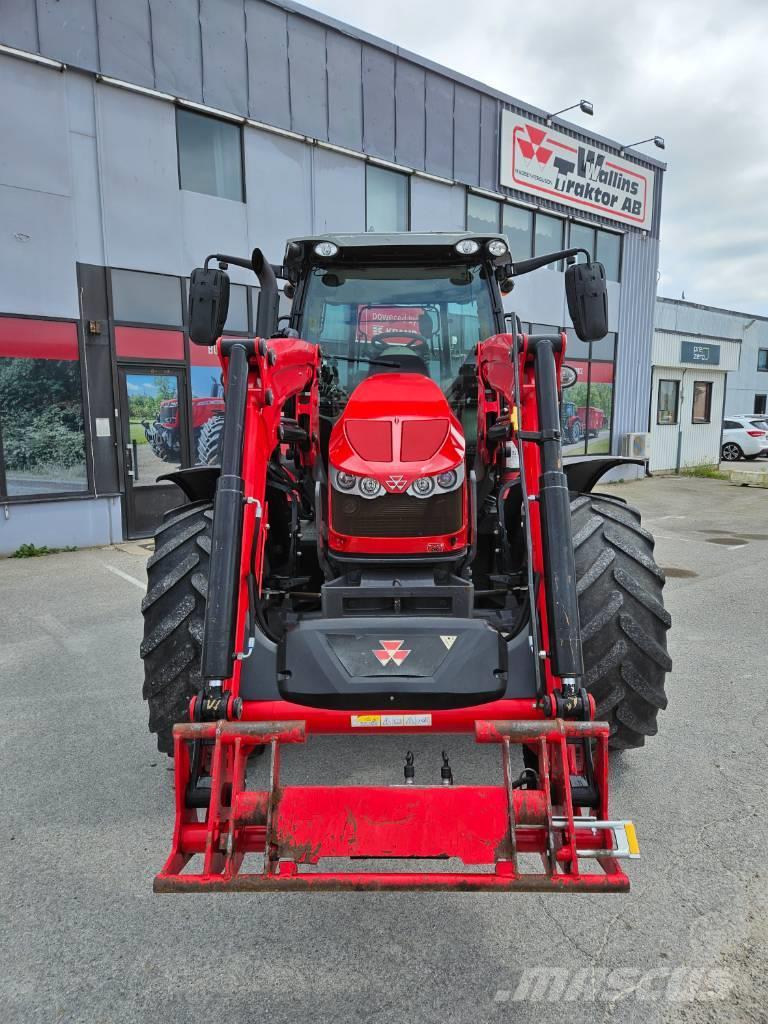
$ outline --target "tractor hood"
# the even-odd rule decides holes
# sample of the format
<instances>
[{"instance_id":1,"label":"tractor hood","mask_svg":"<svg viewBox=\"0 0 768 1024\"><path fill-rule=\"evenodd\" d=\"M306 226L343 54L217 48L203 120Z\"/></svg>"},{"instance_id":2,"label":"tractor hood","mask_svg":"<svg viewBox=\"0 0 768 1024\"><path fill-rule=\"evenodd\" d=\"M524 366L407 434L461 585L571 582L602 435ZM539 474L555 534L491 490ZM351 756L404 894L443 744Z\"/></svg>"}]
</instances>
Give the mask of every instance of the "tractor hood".
<instances>
[{"instance_id":1,"label":"tractor hood","mask_svg":"<svg viewBox=\"0 0 768 1024\"><path fill-rule=\"evenodd\" d=\"M342 415L335 425L330 438L329 459L332 469L357 476L373 476L389 493L402 493L418 478L447 472L463 466L465 443L461 428L438 385L428 377L412 373L384 373L365 378L354 390Z\"/></svg>"}]
</instances>

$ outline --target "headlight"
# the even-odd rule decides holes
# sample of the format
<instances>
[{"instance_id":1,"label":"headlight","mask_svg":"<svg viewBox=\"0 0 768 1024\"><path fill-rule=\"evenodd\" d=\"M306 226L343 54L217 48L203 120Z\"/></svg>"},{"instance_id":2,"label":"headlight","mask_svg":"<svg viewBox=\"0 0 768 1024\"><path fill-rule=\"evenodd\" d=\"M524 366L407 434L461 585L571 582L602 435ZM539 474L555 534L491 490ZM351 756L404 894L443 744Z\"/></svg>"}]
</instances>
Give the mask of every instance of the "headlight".
<instances>
[{"instance_id":1,"label":"headlight","mask_svg":"<svg viewBox=\"0 0 768 1024\"><path fill-rule=\"evenodd\" d=\"M376 497L382 489L381 484L373 478L367 477L360 480L359 488L362 495L368 498Z\"/></svg>"},{"instance_id":2,"label":"headlight","mask_svg":"<svg viewBox=\"0 0 768 1024\"><path fill-rule=\"evenodd\" d=\"M316 244L314 248L315 255L325 258L329 258L338 254L338 246L329 241L323 241Z\"/></svg>"},{"instance_id":3,"label":"headlight","mask_svg":"<svg viewBox=\"0 0 768 1024\"><path fill-rule=\"evenodd\" d=\"M418 478L411 483L406 492L410 496L418 498L428 498L437 491L442 493L455 491L464 483L464 464L460 463L455 469L444 471L433 476L425 476Z\"/></svg>"},{"instance_id":4,"label":"headlight","mask_svg":"<svg viewBox=\"0 0 768 1024\"><path fill-rule=\"evenodd\" d=\"M435 485L434 478L430 477L422 477L417 479L412 483L411 487L416 496L421 497L428 497L434 490Z\"/></svg>"},{"instance_id":5,"label":"headlight","mask_svg":"<svg viewBox=\"0 0 768 1024\"><path fill-rule=\"evenodd\" d=\"M508 250L506 243L500 239L493 239L487 243L487 248L491 255L495 257L500 257L506 254Z\"/></svg>"},{"instance_id":6,"label":"headlight","mask_svg":"<svg viewBox=\"0 0 768 1024\"><path fill-rule=\"evenodd\" d=\"M356 479L354 475L340 471L336 473L336 478L335 480L337 488L343 491L350 491L355 487Z\"/></svg>"},{"instance_id":7,"label":"headlight","mask_svg":"<svg viewBox=\"0 0 768 1024\"><path fill-rule=\"evenodd\" d=\"M462 255L472 255L478 252L479 248L479 244L473 239L461 239L455 246L455 250Z\"/></svg>"}]
</instances>

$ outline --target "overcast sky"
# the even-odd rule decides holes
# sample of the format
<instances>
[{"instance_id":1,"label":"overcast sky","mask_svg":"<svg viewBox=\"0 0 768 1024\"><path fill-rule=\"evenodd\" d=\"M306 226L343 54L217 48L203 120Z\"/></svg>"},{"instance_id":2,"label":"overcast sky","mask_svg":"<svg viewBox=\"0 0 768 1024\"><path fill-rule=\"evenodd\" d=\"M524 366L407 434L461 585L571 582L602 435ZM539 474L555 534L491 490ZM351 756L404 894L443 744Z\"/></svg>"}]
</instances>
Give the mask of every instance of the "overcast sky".
<instances>
[{"instance_id":1,"label":"overcast sky","mask_svg":"<svg viewBox=\"0 0 768 1024\"><path fill-rule=\"evenodd\" d=\"M707 304L768 315L768 0L646 0L642 3L620 4L613 0L468 3L464 0L391 0L363 3L358 0L304 0L308 5L549 111L586 97L595 104L594 118L574 111L573 122L627 144L658 133L666 138L666 151L643 147L669 164L664 183L659 294Z\"/></svg>"}]
</instances>

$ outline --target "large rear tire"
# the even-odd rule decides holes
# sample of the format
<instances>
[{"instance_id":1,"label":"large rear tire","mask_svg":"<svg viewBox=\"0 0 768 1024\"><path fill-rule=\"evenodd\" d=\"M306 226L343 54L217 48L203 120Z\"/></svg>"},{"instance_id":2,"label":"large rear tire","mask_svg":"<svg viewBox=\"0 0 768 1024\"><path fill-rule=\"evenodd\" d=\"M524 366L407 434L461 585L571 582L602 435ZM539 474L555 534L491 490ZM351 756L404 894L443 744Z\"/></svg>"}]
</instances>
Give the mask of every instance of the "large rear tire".
<instances>
[{"instance_id":1,"label":"large rear tire","mask_svg":"<svg viewBox=\"0 0 768 1024\"><path fill-rule=\"evenodd\" d=\"M201 688L200 666L213 518L212 503L199 502L173 511L155 533L155 551L148 561L148 591L141 605L144 618L144 636L140 651L145 671L143 695L149 706L149 730L156 734L158 749L171 755L173 751L172 728L175 723L188 718L188 702Z\"/></svg>"},{"instance_id":2,"label":"large rear tire","mask_svg":"<svg viewBox=\"0 0 768 1024\"><path fill-rule=\"evenodd\" d=\"M611 748L622 749L642 746L647 736L656 735L658 711L666 708L665 677L671 668L666 635L672 621L663 604L664 573L653 558L654 541L652 535L642 528L640 511L614 498L592 494L579 496L571 502L572 524L586 688L595 698L598 718L610 722Z\"/></svg>"},{"instance_id":3,"label":"large rear tire","mask_svg":"<svg viewBox=\"0 0 768 1024\"><path fill-rule=\"evenodd\" d=\"M221 447L223 439L223 432L224 418L222 414L213 416L200 428L197 445L197 465L221 465Z\"/></svg>"}]
</instances>

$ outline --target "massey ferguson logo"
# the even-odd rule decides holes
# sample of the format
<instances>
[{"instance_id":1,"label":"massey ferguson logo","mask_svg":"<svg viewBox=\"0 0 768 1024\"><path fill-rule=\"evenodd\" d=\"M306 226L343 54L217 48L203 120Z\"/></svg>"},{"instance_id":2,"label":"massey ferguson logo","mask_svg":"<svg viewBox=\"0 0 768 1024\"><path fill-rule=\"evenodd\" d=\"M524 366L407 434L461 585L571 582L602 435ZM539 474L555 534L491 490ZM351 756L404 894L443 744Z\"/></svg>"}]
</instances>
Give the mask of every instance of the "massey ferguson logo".
<instances>
[{"instance_id":1,"label":"massey ferguson logo","mask_svg":"<svg viewBox=\"0 0 768 1024\"><path fill-rule=\"evenodd\" d=\"M404 490L407 485L407 481L405 477L398 475L392 475L385 481L387 488L398 491Z\"/></svg>"},{"instance_id":2,"label":"massey ferguson logo","mask_svg":"<svg viewBox=\"0 0 768 1024\"><path fill-rule=\"evenodd\" d=\"M570 136L532 123L510 111L502 111L502 124L500 180L501 185L550 198L565 204L645 227L650 226L653 188L653 172L598 148L597 144L586 144Z\"/></svg>"},{"instance_id":3,"label":"massey ferguson logo","mask_svg":"<svg viewBox=\"0 0 768 1024\"><path fill-rule=\"evenodd\" d=\"M398 666L402 665L411 652L409 649L403 649L404 640L382 640L380 643L381 647L372 651L381 664L385 666L391 662Z\"/></svg>"},{"instance_id":4,"label":"massey ferguson logo","mask_svg":"<svg viewBox=\"0 0 768 1024\"><path fill-rule=\"evenodd\" d=\"M527 137L521 134L517 136L517 143L522 154L525 158L530 160L535 159L541 164L546 164L553 154L553 150L542 145L546 137L546 131L529 124L525 126Z\"/></svg>"}]
</instances>

